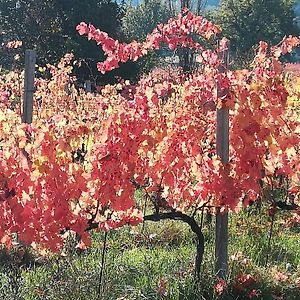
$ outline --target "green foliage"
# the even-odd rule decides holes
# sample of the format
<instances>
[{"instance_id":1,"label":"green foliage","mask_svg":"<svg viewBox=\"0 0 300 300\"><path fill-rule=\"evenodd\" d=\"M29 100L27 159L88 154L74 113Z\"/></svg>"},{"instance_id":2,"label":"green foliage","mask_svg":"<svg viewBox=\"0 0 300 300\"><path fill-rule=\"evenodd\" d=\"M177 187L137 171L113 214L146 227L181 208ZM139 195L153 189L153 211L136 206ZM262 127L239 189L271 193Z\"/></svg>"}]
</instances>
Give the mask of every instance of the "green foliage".
<instances>
[{"instance_id":1,"label":"green foliage","mask_svg":"<svg viewBox=\"0 0 300 300\"><path fill-rule=\"evenodd\" d=\"M142 41L146 38L147 34L151 33L154 28L160 23L166 23L171 16L171 13L168 8L166 4L160 0L148 0L141 2L138 6L127 5L122 21L122 29L126 38L130 41L134 39L138 41Z\"/></svg>"},{"instance_id":2,"label":"green foliage","mask_svg":"<svg viewBox=\"0 0 300 300\"><path fill-rule=\"evenodd\" d=\"M231 47L239 64L243 64L243 61L249 61L253 56L253 47L258 44L258 42L262 40L274 45L278 43L285 35L298 35L299 31L295 23L294 25L295 14L294 10L295 0L270 0L266 1L260 0L223 0L218 8L210 13L213 20L222 27L224 36L230 39L231 43Z\"/></svg>"}]
</instances>

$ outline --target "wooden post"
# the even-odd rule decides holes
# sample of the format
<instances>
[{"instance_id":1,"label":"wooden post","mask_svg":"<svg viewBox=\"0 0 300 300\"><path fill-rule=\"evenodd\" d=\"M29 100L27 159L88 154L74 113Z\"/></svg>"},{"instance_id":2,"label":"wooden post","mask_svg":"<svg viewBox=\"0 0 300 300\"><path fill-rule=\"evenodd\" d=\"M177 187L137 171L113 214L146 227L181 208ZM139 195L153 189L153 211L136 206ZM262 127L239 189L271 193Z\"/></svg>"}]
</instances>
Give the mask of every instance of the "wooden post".
<instances>
[{"instance_id":1,"label":"wooden post","mask_svg":"<svg viewBox=\"0 0 300 300\"><path fill-rule=\"evenodd\" d=\"M215 237L215 271L217 276L221 278L225 278L227 274L228 270L228 213L221 213L218 207L216 218ZM217 144L217 153L220 157L223 164L227 164L229 160L229 110L227 107L223 107L217 110L217 130L216 134ZM220 53L220 59L223 61L219 68L219 72L223 73L227 72L228 67L229 49L229 42L227 49ZM222 88L218 82L217 87L217 95L218 99L225 97L228 92L227 90Z\"/></svg>"},{"instance_id":2,"label":"wooden post","mask_svg":"<svg viewBox=\"0 0 300 300\"><path fill-rule=\"evenodd\" d=\"M35 74L36 52L33 50L26 50L25 55L25 68L24 89L23 110L22 118L22 122L25 123L31 123L32 121L33 107L33 93L35 92L34 81Z\"/></svg>"}]
</instances>

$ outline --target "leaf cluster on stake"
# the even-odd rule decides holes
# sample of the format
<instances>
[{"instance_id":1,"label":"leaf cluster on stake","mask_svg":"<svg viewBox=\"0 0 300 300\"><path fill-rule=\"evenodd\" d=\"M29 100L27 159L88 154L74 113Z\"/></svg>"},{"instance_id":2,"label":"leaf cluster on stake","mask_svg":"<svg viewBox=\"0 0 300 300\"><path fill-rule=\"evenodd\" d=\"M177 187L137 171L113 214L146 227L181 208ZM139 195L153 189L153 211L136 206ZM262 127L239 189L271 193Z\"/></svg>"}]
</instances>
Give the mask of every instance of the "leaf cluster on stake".
<instances>
[{"instance_id":1,"label":"leaf cluster on stake","mask_svg":"<svg viewBox=\"0 0 300 300\"><path fill-rule=\"evenodd\" d=\"M273 176L283 174L289 178L292 190L296 191L300 181L299 143L300 125L294 110L287 106L288 92L285 86L279 55L290 51L300 43L298 38L287 37L281 44L271 48L262 41L250 69L230 71L220 79L218 53L223 48L206 49L191 38L191 32L207 38L212 37L220 31L218 27L201 17L196 17L189 12L158 27L143 43L121 44L90 25L81 24L78 29L100 43L109 58L99 67L103 72L118 67L119 63L137 59L148 50L156 48L166 42L171 48L183 45L196 48L201 67L186 75L178 68L156 69L144 76L133 86L126 82L99 87L96 94L86 93L76 86L76 80L72 75L72 56L66 55L58 66L47 66L51 73L51 79L36 79L35 107L32 125L20 124L19 109L11 105L14 99L20 96L19 85L20 79L11 73L0 75L0 238L2 243L10 245L12 233L17 232L21 240L38 248L44 247L59 251L63 244L62 233L71 229L81 236L81 247L90 245L88 229L108 230L127 224L136 224L143 221L141 204L133 197L137 188L142 189L156 204L160 211L166 210L184 213L206 205L223 207L236 211L243 205L256 200L262 194L261 181L268 187ZM216 154L216 142L215 138L216 116L215 108L222 104L217 102L216 81L229 91L224 105L230 107L230 159L228 176L223 176L225 171ZM83 160L74 160L74 152L82 148L82 143L86 152ZM29 156L29 161L22 155L24 147ZM26 136L30 136L30 143L25 144Z\"/></svg>"}]
</instances>

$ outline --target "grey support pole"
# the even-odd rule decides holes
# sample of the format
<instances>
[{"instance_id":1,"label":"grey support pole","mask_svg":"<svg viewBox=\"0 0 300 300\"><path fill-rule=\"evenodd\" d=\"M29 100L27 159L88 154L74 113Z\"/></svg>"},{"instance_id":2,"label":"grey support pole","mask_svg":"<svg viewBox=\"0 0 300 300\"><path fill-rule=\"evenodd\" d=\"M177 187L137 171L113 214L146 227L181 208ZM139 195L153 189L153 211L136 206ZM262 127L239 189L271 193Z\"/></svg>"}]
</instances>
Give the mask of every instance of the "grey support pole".
<instances>
[{"instance_id":1,"label":"grey support pole","mask_svg":"<svg viewBox=\"0 0 300 300\"><path fill-rule=\"evenodd\" d=\"M218 207L216 216L215 239L215 271L217 276L221 278L225 278L228 272L228 213L221 213ZM217 144L217 153L220 157L223 164L227 164L229 160L229 110L227 107L223 107L217 110L217 130L216 134ZM223 73L227 72L228 67L229 49L229 43L227 49L220 53L220 59L222 60L222 64L219 68L219 72ZM223 88L218 84L217 89L217 93L218 99L223 98L229 92Z\"/></svg>"},{"instance_id":2,"label":"grey support pole","mask_svg":"<svg viewBox=\"0 0 300 300\"><path fill-rule=\"evenodd\" d=\"M33 107L33 94L35 90L34 83L35 74L36 52L33 50L26 50L25 55L25 68L24 89L23 110L22 118L22 122L25 123L31 123L32 121Z\"/></svg>"}]
</instances>

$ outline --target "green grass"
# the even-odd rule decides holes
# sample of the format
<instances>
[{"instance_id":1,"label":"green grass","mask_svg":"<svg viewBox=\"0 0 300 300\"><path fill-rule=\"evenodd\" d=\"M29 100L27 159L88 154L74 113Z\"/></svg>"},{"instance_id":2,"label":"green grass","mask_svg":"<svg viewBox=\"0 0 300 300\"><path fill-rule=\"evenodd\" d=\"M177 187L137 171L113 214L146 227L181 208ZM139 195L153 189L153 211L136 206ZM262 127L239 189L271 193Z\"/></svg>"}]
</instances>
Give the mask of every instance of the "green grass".
<instances>
[{"instance_id":1,"label":"green grass","mask_svg":"<svg viewBox=\"0 0 300 300\"><path fill-rule=\"evenodd\" d=\"M70 241L66 257L54 256L42 259L34 255L28 250L21 254L15 249L11 254L3 250L0 255L0 299L40 300L44 299L85 300L102 299L106 300L165 299L173 300L212 299L250 299L247 295L252 289L259 290L260 296L253 299L273 299L300 300L300 288L297 284L297 280L300 276L300 231L288 228L282 222L284 214L276 218L270 249L268 245L270 226L270 218L263 214L256 214L254 210L230 216L229 261L230 265L226 288L220 297L216 294L214 287L216 280L213 269L214 243L214 224L204 226L203 231L205 238L205 252L200 283L196 283L194 275L195 237L185 224L174 221L165 221L157 223L149 223L133 228L125 227L108 234L104 273L101 289L101 297L98 297L99 279L104 233L93 233L93 247L80 253L73 248ZM237 277L244 274L250 274L255 279L247 286L239 288Z\"/></svg>"}]
</instances>

